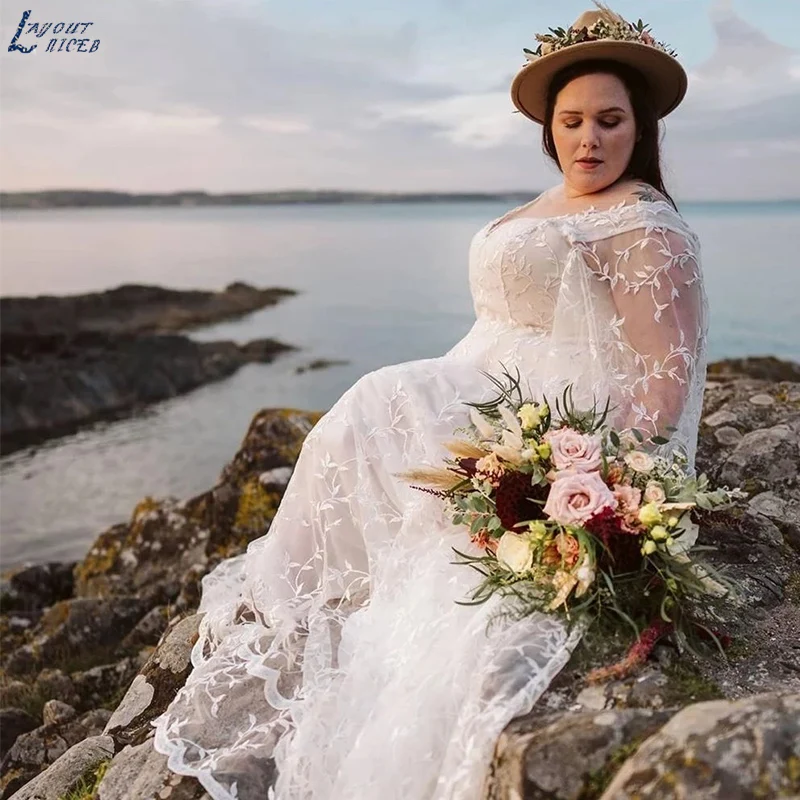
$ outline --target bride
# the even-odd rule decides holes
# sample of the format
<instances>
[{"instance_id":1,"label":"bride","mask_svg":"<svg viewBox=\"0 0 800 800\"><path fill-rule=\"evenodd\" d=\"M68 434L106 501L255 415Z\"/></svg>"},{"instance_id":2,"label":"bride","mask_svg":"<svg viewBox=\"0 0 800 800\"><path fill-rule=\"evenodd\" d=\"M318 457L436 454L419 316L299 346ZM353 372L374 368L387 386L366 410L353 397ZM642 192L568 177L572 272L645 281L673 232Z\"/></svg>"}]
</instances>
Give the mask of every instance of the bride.
<instances>
[{"instance_id":1,"label":"bride","mask_svg":"<svg viewBox=\"0 0 800 800\"><path fill-rule=\"evenodd\" d=\"M477 320L465 337L441 357L384 367L359 379L309 433L270 531L240 556L223 562L204 580L200 637L193 651L193 673L157 725L155 745L175 772L196 776L214 799L475 800L482 797L495 742L510 719L528 712L568 660L581 635L551 616L539 615L486 627L501 598L479 606L457 605L473 587L473 571L451 564L453 545L464 549L464 532L446 520L439 500L409 487L398 475L411 467L439 464L455 428L469 421L465 401L486 400L495 390L483 373L518 368L530 397L553 396L571 382L579 405L610 397L615 427L637 426L669 438L667 446L684 448L693 464L705 376L706 303L699 263L699 245L663 186L659 162L658 120L680 104L686 89L686 76L670 49L603 6L582 15L568 31L540 37L541 46L514 78L510 94L520 113L543 126L543 146L562 172L564 182L477 230L469 246L469 276Z\"/></svg>"}]
</instances>

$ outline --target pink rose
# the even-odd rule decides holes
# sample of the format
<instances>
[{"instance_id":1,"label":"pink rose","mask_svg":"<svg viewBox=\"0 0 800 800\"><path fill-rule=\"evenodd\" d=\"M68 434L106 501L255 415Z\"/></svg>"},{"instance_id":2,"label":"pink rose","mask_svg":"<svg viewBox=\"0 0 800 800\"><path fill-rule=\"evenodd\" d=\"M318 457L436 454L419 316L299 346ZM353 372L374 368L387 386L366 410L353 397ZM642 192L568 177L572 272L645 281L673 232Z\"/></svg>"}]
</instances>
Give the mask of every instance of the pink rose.
<instances>
[{"instance_id":1,"label":"pink rose","mask_svg":"<svg viewBox=\"0 0 800 800\"><path fill-rule=\"evenodd\" d=\"M597 472L577 472L565 475L552 483L548 497L544 507L544 513L557 522L565 525L581 524L605 508L616 509L618 501Z\"/></svg>"},{"instance_id":2,"label":"pink rose","mask_svg":"<svg viewBox=\"0 0 800 800\"><path fill-rule=\"evenodd\" d=\"M601 442L599 436L583 434L569 427L565 427L548 432L543 438L552 447L551 460L558 470L572 469L581 472L589 472L599 469L602 463L601 454Z\"/></svg>"}]
</instances>

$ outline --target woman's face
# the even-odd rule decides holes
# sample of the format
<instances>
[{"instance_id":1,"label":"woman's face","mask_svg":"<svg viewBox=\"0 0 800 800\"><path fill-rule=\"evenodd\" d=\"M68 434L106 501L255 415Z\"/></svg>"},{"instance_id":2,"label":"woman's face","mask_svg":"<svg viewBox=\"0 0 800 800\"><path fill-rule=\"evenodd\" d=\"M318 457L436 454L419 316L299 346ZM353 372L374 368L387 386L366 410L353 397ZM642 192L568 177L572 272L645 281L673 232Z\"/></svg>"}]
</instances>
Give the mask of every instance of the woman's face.
<instances>
[{"instance_id":1,"label":"woman's face","mask_svg":"<svg viewBox=\"0 0 800 800\"><path fill-rule=\"evenodd\" d=\"M574 197L600 191L613 184L625 173L634 148L637 132L632 106L625 85L615 75L596 73L575 78L560 91L556 99L552 124L553 139L563 175L567 196Z\"/></svg>"}]
</instances>

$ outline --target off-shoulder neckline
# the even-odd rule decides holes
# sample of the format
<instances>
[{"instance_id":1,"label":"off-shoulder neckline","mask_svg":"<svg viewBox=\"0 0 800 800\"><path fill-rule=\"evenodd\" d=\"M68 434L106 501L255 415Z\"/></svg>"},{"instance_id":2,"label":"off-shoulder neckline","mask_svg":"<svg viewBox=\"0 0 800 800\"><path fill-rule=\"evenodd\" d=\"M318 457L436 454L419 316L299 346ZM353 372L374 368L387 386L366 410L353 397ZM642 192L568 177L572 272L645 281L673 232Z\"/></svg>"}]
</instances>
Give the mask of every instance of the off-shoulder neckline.
<instances>
[{"instance_id":1,"label":"off-shoulder neckline","mask_svg":"<svg viewBox=\"0 0 800 800\"><path fill-rule=\"evenodd\" d=\"M630 208L637 208L643 205L651 206L665 205L671 210L675 211L668 201L662 199L654 200L645 200L639 197L633 202L628 202L624 199L618 203L606 208L598 208L594 205L582 210L565 214L546 216L522 216L507 218L512 214L534 204L538 198L509 210L502 215L488 222L482 229L487 236L491 233L513 223L524 222L528 224L573 218L582 217L592 214L605 214Z\"/></svg>"}]
</instances>

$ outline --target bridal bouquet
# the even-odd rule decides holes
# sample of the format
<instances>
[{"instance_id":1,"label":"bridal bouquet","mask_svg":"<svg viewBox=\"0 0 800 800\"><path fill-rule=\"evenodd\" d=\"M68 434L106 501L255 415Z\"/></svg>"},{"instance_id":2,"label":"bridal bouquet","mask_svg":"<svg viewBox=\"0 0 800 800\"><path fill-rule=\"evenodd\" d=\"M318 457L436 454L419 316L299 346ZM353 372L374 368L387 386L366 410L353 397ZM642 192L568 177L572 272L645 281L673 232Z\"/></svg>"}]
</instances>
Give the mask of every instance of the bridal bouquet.
<instances>
[{"instance_id":1,"label":"bridal bouquet","mask_svg":"<svg viewBox=\"0 0 800 800\"><path fill-rule=\"evenodd\" d=\"M591 620L610 614L628 621L640 636L628 662L640 660L660 635L672 630L684 635L688 626L697 626L688 613L689 602L707 595L723 596L732 586L694 555L703 548L692 547L698 529L691 515L725 508L744 495L739 489L712 488L704 475L691 476L684 453L674 449L667 455L652 455L653 446L669 441L657 436L647 438L636 428L618 432L606 424L610 407L577 410L570 386L552 408L544 397L541 402L522 398L519 380L504 372L505 382L487 375L500 391L496 398L485 403L469 403L471 426L456 431L464 436L444 444L450 454L441 468L418 468L403 475L416 487L442 498L455 525L464 525L481 555L471 555L455 549L459 562L475 569L482 576L467 603L483 603L496 593L511 599L506 611L519 617L538 611ZM641 633L637 620L645 615L651 624Z\"/></svg>"}]
</instances>

